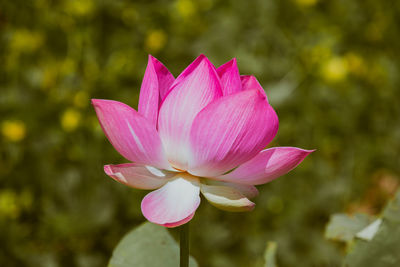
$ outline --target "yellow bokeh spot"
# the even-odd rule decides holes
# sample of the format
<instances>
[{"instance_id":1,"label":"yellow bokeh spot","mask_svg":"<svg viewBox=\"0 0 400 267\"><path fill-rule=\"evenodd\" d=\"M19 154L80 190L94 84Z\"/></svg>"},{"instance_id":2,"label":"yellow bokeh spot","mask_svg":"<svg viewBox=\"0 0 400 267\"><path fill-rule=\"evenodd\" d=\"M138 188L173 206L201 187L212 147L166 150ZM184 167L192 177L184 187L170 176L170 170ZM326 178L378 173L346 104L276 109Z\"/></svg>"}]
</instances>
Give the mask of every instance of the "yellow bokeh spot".
<instances>
[{"instance_id":1,"label":"yellow bokeh spot","mask_svg":"<svg viewBox=\"0 0 400 267\"><path fill-rule=\"evenodd\" d=\"M339 57L333 57L323 64L322 69L322 74L325 79L333 82L340 81L346 78L348 70L347 62L345 58Z\"/></svg>"},{"instance_id":2,"label":"yellow bokeh spot","mask_svg":"<svg viewBox=\"0 0 400 267\"><path fill-rule=\"evenodd\" d=\"M164 31L160 30L154 30L149 33L146 38L145 45L146 49L150 52L154 52L153 53L157 52L162 49L165 45L167 41L167 36Z\"/></svg>"},{"instance_id":3,"label":"yellow bokeh spot","mask_svg":"<svg viewBox=\"0 0 400 267\"><path fill-rule=\"evenodd\" d=\"M21 121L17 120L11 121L4 121L1 126L1 130L4 137L10 141L15 142L21 141L21 140L25 138L26 134L26 128L25 124Z\"/></svg>"},{"instance_id":4,"label":"yellow bokeh spot","mask_svg":"<svg viewBox=\"0 0 400 267\"><path fill-rule=\"evenodd\" d=\"M32 32L25 29L20 29L22 30L15 30L13 34L9 44L12 51L19 52L31 52L35 51L42 45L43 41L43 37L40 33L36 32Z\"/></svg>"},{"instance_id":5,"label":"yellow bokeh spot","mask_svg":"<svg viewBox=\"0 0 400 267\"><path fill-rule=\"evenodd\" d=\"M64 130L68 132L74 131L79 125L81 120L81 113L75 109L67 109L63 114L61 118L61 125Z\"/></svg>"},{"instance_id":6,"label":"yellow bokeh spot","mask_svg":"<svg viewBox=\"0 0 400 267\"><path fill-rule=\"evenodd\" d=\"M295 0L296 3L300 6L311 6L315 5L318 1L319 0Z\"/></svg>"},{"instance_id":7,"label":"yellow bokeh spot","mask_svg":"<svg viewBox=\"0 0 400 267\"><path fill-rule=\"evenodd\" d=\"M91 14L94 8L94 3L91 1L93 0L69 0L65 2L66 4L66 11L71 14L79 16L83 16Z\"/></svg>"},{"instance_id":8,"label":"yellow bokeh spot","mask_svg":"<svg viewBox=\"0 0 400 267\"><path fill-rule=\"evenodd\" d=\"M176 5L177 10L180 15L185 18L188 18L194 15L196 10L194 3L190 0L177 0Z\"/></svg>"},{"instance_id":9,"label":"yellow bokeh spot","mask_svg":"<svg viewBox=\"0 0 400 267\"><path fill-rule=\"evenodd\" d=\"M75 106L82 108L86 107L88 105L89 101L89 96L87 92L85 91L79 91L74 97L73 101Z\"/></svg>"},{"instance_id":10,"label":"yellow bokeh spot","mask_svg":"<svg viewBox=\"0 0 400 267\"><path fill-rule=\"evenodd\" d=\"M331 58L332 54L332 51L329 45L325 44L318 44L320 45L315 45L311 50L309 54L308 56L307 54L308 61L313 64L320 64L320 62L328 59Z\"/></svg>"},{"instance_id":11,"label":"yellow bokeh spot","mask_svg":"<svg viewBox=\"0 0 400 267\"><path fill-rule=\"evenodd\" d=\"M0 192L0 217L10 218L13 219L17 218L20 214L20 208L18 204L18 201L16 193L14 191L8 190L7 189Z\"/></svg>"}]
</instances>

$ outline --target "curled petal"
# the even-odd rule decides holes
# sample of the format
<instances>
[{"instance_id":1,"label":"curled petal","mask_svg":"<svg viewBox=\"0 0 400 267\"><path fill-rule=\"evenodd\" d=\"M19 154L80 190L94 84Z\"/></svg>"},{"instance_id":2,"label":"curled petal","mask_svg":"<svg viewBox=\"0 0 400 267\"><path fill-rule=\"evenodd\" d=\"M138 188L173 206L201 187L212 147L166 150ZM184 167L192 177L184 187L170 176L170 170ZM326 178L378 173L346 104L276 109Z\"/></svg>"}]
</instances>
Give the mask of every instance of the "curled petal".
<instances>
[{"instance_id":1,"label":"curled petal","mask_svg":"<svg viewBox=\"0 0 400 267\"><path fill-rule=\"evenodd\" d=\"M174 80L173 76L165 66L153 56L149 55L148 60L148 64L145 72L140 91L139 103L138 108L139 113L145 117L157 127L157 122L159 106L166 93Z\"/></svg>"},{"instance_id":2,"label":"curled petal","mask_svg":"<svg viewBox=\"0 0 400 267\"><path fill-rule=\"evenodd\" d=\"M186 174L178 174L174 179L169 181L161 188L146 195L141 204L142 212L146 219L154 223L168 227L175 227L183 224L189 221L193 216L200 203L199 191L200 192L199 182L191 176L190 177Z\"/></svg>"},{"instance_id":3,"label":"curled petal","mask_svg":"<svg viewBox=\"0 0 400 267\"><path fill-rule=\"evenodd\" d=\"M256 205L243 195L240 191L235 188L227 186L223 186L209 185L201 184L201 191L204 196L211 204L220 209L233 212L252 211Z\"/></svg>"},{"instance_id":4,"label":"curled petal","mask_svg":"<svg viewBox=\"0 0 400 267\"><path fill-rule=\"evenodd\" d=\"M169 169L171 168L165 156L160 138L154 126L145 118L133 109L127 105L117 101L108 100L92 99L92 104L93 104L102 128L108 139L118 152L127 159L133 162L157 167L163 169Z\"/></svg>"},{"instance_id":5,"label":"curled petal","mask_svg":"<svg viewBox=\"0 0 400 267\"><path fill-rule=\"evenodd\" d=\"M222 86L223 94L223 95L227 95L232 94L238 92L242 90L242 84L239 72L237 65L236 59L235 58L220 66L217 70L217 72L220 77Z\"/></svg>"},{"instance_id":6,"label":"curled petal","mask_svg":"<svg viewBox=\"0 0 400 267\"><path fill-rule=\"evenodd\" d=\"M140 165L133 163L126 163L128 164L110 165L105 165L104 170L106 174L115 180L121 183L134 188L150 190L159 188L169 181L176 173L173 173L155 168L155 167Z\"/></svg>"},{"instance_id":7,"label":"curled petal","mask_svg":"<svg viewBox=\"0 0 400 267\"><path fill-rule=\"evenodd\" d=\"M215 185L231 187L237 190L242 194L249 199L251 199L257 196L258 196L259 192L257 188L255 186L251 185L234 183L227 182L208 179L206 184L209 185Z\"/></svg>"},{"instance_id":8,"label":"curled petal","mask_svg":"<svg viewBox=\"0 0 400 267\"><path fill-rule=\"evenodd\" d=\"M274 137L278 129L278 119L276 113L266 101L265 97L257 90L248 90L221 98L212 103L201 111L195 119L191 130L191 134L190 138L192 151L192 159L190 157L189 172L194 175L206 177L214 177L222 174L251 159L259 153Z\"/></svg>"},{"instance_id":9,"label":"curled petal","mask_svg":"<svg viewBox=\"0 0 400 267\"><path fill-rule=\"evenodd\" d=\"M208 104L221 96L222 92L220 81L214 66L211 63L204 55L201 55L190 65L182 73L175 81L161 106L159 114L158 127L161 139L165 148L169 160L174 167L183 170L187 170L187 160L190 154L189 141L189 132L194 118L200 110Z\"/></svg>"},{"instance_id":10,"label":"curled petal","mask_svg":"<svg viewBox=\"0 0 400 267\"><path fill-rule=\"evenodd\" d=\"M256 89L260 91L265 97L268 100L267 96L264 90L258 81L254 76L250 75L242 75L241 77L240 75L243 90L247 90Z\"/></svg>"},{"instance_id":11,"label":"curled petal","mask_svg":"<svg viewBox=\"0 0 400 267\"><path fill-rule=\"evenodd\" d=\"M217 177L217 179L237 183L256 185L267 183L289 172L302 162L306 156L313 152L315 150L306 150L294 147L276 147L274 148L266 149L250 160L246 162L228 174Z\"/></svg>"}]
</instances>

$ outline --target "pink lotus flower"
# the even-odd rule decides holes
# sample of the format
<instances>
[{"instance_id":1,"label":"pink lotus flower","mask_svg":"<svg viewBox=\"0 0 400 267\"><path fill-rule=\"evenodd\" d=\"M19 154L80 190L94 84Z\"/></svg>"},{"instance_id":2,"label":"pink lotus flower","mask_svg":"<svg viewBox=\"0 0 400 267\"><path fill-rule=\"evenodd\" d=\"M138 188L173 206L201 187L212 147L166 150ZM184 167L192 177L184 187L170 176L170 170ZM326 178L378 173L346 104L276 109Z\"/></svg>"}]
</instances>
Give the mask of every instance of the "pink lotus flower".
<instances>
[{"instance_id":1,"label":"pink lotus flower","mask_svg":"<svg viewBox=\"0 0 400 267\"><path fill-rule=\"evenodd\" d=\"M200 203L200 191L212 205L224 210L233 211L250 211L256 206L249 199L259 194L255 186L269 182L293 169L312 151L291 147L277 147L264 149L277 133L278 127L278 117L268 102L265 92L254 76L240 76L235 58L216 69L204 55L201 55L192 63L175 79L166 67L154 57L150 56L141 88L138 111L120 102L109 100L92 99L101 126L109 141L120 154L133 163L103 166L106 174L119 182L135 188L152 190L157 189L146 195L141 204L143 215L151 222L168 227L176 227L191 220Z\"/></svg>"}]
</instances>

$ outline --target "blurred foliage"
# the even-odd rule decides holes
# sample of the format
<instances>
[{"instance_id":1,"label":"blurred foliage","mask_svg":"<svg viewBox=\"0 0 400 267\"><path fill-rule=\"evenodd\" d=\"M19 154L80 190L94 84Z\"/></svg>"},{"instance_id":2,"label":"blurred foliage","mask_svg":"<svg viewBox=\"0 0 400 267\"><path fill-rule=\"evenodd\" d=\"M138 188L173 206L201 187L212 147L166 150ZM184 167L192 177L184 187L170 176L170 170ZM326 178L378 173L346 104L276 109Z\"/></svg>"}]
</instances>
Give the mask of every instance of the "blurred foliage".
<instances>
[{"instance_id":1,"label":"blurred foliage","mask_svg":"<svg viewBox=\"0 0 400 267\"><path fill-rule=\"evenodd\" d=\"M343 262L343 266L350 267L361 267L365 266L384 267L395 267L399 265L400 261L400 256L399 252L400 248L400 190L395 197L384 209L380 218L368 225L365 225L365 220L368 216L366 215L362 216L358 215L353 218L342 214L332 216L332 219L328 225L326 231L327 236L332 239L347 242L346 247L347 254ZM350 238L344 238L337 229L342 229L342 232L352 232L355 234Z\"/></svg>"},{"instance_id":2,"label":"blurred foliage","mask_svg":"<svg viewBox=\"0 0 400 267\"><path fill-rule=\"evenodd\" d=\"M293 172L269 184L261 186L256 209L250 213L234 214L218 210L203 201L192 222L192 253L201 266L259 266L267 239L278 243L277 264L281 266L339 266L343 247L323 238L323 233L330 214L342 211L376 214L398 186L400 170L400 53L400 1L346 0L325 1L321 0L248 1L220 0L131 1L113 0L1 0L0 8L0 265L9 267L32 266L105 266L119 240L128 230L144 221L140 211L140 201L146 192L128 188L107 178L102 169L103 164L125 162L106 140L98 124L89 98L117 99L137 108L139 88L147 61L147 54L151 53L165 63L175 76L199 54L204 52L217 66L235 56L242 74L254 74L264 87L280 119L280 130L272 145L286 145L318 149Z\"/></svg>"},{"instance_id":3,"label":"blurred foliage","mask_svg":"<svg viewBox=\"0 0 400 267\"><path fill-rule=\"evenodd\" d=\"M264 255L264 267L277 267L276 261L276 257L277 245L275 242L268 242L267 245Z\"/></svg>"}]
</instances>

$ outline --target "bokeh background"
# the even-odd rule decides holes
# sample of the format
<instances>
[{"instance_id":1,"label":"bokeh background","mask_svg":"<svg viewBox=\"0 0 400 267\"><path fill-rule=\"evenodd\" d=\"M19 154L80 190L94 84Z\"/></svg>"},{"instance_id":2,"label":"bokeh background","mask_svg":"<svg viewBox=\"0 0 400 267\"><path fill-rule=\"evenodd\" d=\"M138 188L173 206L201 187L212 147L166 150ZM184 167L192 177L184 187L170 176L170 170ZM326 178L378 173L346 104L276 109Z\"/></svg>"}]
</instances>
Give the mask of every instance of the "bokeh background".
<instances>
[{"instance_id":1,"label":"bokeh background","mask_svg":"<svg viewBox=\"0 0 400 267\"><path fill-rule=\"evenodd\" d=\"M288 145L317 150L291 173L269 184L260 186L254 212L237 214L220 211L203 201L191 224L192 253L201 266L259 266L267 241L276 241L278 246L278 262L280 266L339 266L344 246L324 239L324 229L331 213L357 211L375 215L398 187L400 172L400 1L348 0L270 0L239 1L229 0L124 1L120 0L0 0L0 265L9 267L32 266L56 267L61 266L94 267L106 265L113 249L124 234L144 221L139 203L146 192L129 188L115 182L103 173L102 165L125 161L105 139L90 103L90 98L102 98L118 100L137 108L139 90L149 53L164 62L176 76L202 52L217 66L233 57L237 58L241 74L254 74L263 86L280 119L280 127L277 137L271 145Z\"/></svg>"}]
</instances>

